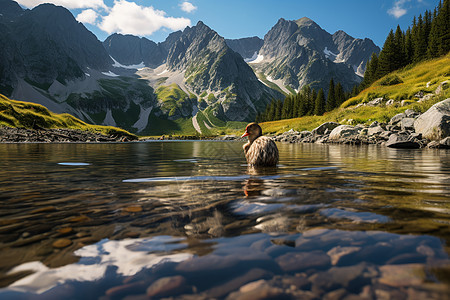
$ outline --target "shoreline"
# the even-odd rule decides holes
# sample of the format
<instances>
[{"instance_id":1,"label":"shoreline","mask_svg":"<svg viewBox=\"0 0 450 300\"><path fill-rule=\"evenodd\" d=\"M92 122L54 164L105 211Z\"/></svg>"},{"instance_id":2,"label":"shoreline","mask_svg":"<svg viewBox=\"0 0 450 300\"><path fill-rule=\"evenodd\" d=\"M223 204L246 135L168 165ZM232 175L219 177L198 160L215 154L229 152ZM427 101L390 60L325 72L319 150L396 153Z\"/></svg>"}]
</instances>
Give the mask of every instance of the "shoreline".
<instances>
[{"instance_id":1,"label":"shoreline","mask_svg":"<svg viewBox=\"0 0 450 300\"><path fill-rule=\"evenodd\" d=\"M22 128L0 127L0 143L79 143L106 143L129 142L137 140L131 136L127 136L116 134L105 135L97 132L85 131L77 129L47 129L43 128L33 129Z\"/></svg>"}]
</instances>

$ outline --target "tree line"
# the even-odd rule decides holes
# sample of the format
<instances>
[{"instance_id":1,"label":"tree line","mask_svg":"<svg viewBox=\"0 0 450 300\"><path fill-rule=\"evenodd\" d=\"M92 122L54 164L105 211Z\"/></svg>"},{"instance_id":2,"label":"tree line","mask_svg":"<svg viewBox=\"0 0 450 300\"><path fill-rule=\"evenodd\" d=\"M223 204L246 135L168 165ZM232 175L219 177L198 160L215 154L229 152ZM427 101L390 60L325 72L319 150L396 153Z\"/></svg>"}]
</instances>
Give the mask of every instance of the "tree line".
<instances>
[{"instance_id":1,"label":"tree line","mask_svg":"<svg viewBox=\"0 0 450 300\"><path fill-rule=\"evenodd\" d=\"M279 99L278 100L274 99L267 105L265 110L256 116L256 122L262 122L293 118L311 115L321 115L327 111L330 111L340 106L349 96L344 90L340 83L335 84L333 78L330 81L327 97L322 87L318 92L308 86L304 86L296 95L290 95L285 98L284 101Z\"/></svg>"},{"instance_id":2,"label":"tree line","mask_svg":"<svg viewBox=\"0 0 450 300\"><path fill-rule=\"evenodd\" d=\"M374 52L366 65L366 69L363 80L359 85L355 85L350 93L345 92L340 83L335 85L334 80L330 80L329 92L326 98L323 89L316 91L308 86L303 87L296 95L289 95L283 100L273 100L267 105L265 110L256 116L256 122L262 122L293 118L311 115L321 115L338 107L347 99L354 96L377 80L386 75L405 66L445 55L450 51L450 0L440 1L433 12L425 11L424 15L420 14L418 18L414 17L412 24L405 32L397 25L396 31L390 30L379 56Z\"/></svg>"},{"instance_id":3,"label":"tree line","mask_svg":"<svg viewBox=\"0 0 450 300\"><path fill-rule=\"evenodd\" d=\"M364 74L364 78L358 89L361 90L367 87L374 82L384 76L407 65L420 62L427 59L436 58L447 54L450 50L450 0L439 1L439 4L431 14L431 11L425 11L424 15L420 14L418 18L414 17L412 24L406 31L402 31L398 25L395 32L391 29L379 54L373 53L366 66L366 70Z\"/></svg>"}]
</instances>

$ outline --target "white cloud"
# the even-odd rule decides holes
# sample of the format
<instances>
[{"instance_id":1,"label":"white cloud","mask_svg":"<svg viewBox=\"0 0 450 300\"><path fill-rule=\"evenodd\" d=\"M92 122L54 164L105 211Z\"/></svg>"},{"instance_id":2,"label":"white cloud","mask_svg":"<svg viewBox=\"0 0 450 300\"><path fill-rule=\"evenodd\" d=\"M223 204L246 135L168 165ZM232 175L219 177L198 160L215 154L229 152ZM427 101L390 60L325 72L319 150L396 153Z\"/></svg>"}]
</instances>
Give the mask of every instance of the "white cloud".
<instances>
[{"instance_id":1,"label":"white cloud","mask_svg":"<svg viewBox=\"0 0 450 300\"><path fill-rule=\"evenodd\" d=\"M51 3L60 6L62 6L68 9L72 9L95 8L105 8L106 10L106 6L103 0L16 0L19 4L24 6L28 8L32 8L41 4L46 3Z\"/></svg>"},{"instance_id":2,"label":"white cloud","mask_svg":"<svg viewBox=\"0 0 450 300\"><path fill-rule=\"evenodd\" d=\"M115 0L112 8L108 11L108 15L104 16L99 25L100 29L110 34L116 32L124 34L145 35L150 35L163 27L173 30L180 30L191 25L191 21L186 18L180 18L168 17L164 11L154 9L152 6L148 7L140 6L133 2L129 2L125 0Z\"/></svg>"},{"instance_id":3,"label":"white cloud","mask_svg":"<svg viewBox=\"0 0 450 300\"><path fill-rule=\"evenodd\" d=\"M394 6L387 11L388 13L389 14L397 19L401 17L407 13L407 8L406 10L403 6L405 3L411 1L409 0L398 0L394 2Z\"/></svg>"},{"instance_id":4,"label":"white cloud","mask_svg":"<svg viewBox=\"0 0 450 300\"><path fill-rule=\"evenodd\" d=\"M184 11L188 13L190 13L196 10L198 8L191 3L186 1L180 4L180 8Z\"/></svg>"},{"instance_id":5,"label":"white cloud","mask_svg":"<svg viewBox=\"0 0 450 300\"><path fill-rule=\"evenodd\" d=\"M93 10L92 9L88 9L83 11L76 17L76 19L77 21L82 23L95 25L98 17L99 17L99 14Z\"/></svg>"}]
</instances>

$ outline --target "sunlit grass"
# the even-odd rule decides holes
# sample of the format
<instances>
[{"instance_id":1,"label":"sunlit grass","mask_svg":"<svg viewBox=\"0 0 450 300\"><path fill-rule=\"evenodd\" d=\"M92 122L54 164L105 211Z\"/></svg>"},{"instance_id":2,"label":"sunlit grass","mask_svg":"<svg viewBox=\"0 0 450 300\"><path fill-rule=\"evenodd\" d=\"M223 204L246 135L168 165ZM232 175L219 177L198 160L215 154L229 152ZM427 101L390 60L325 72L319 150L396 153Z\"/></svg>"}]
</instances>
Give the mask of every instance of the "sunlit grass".
<instances>
[{"instance_id":1,"label":"sunlit grass","mask_svg":"<svg viewBox=\"0 0 450 300\"><path fill-rule=\"evenodd\" d=\"M392 73L382 78L356 96L343 103L340 108L336 109L321 116L307 116L299 118L260 123L264 133L281 133L293 129L298 131L311 130L326 122L337 122L343 124L369 124L374 121L387 122L395 115L404 111L409 108L419 112L424 112L434 104L450 97L450 88L446 89L438 96L424 102L417 102L418 98L414 96L421 90L426 94L434 92L441 82L448 80L450 81L450 54L440 58L423 62L414 66L410 66L398 71ZM397 100L395 105L387 106L383 105L377 107L365 106L355 107L360 103L366 103L371 100L380 97ZM409 100L410 105L400 106L400 100ZM397 77L403 82L398 84L386 85L398 81L395 77Z\"/></svg>"},{"instance_id":2,"label":"sunlit grass","mask_svg":"<svg viewBox=\"0 0 450 300\"><path fill-rule=\"evenodd\" d=\"M43 106L38 104L27 102L12 100L0 94L0 126L27 128L31 129L38 127L49 129L63 128L68 129L77 129L85 131L98 132L104 134L115 134L123 136L134 136L123 129L107 126L92 125L84 122L67 113L61 114L56 114L51 112Z\"/></svg>"}]
</instances>

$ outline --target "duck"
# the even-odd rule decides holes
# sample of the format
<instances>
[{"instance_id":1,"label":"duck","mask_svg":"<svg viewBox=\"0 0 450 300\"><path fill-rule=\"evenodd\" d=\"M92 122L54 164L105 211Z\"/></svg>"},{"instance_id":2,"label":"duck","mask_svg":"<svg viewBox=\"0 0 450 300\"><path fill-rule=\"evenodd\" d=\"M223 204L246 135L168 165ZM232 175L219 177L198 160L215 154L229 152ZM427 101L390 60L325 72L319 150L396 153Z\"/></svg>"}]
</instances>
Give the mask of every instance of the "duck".
<instances>
[{"instance_id":1,"label":"duck","mask_svg":"<svg viewBox=\"0 0 450 300\"><path fill-rule=\"evenodd\" d=\"M244 134L240 137L248 137L248 142L243 147L247 162L249 166L253 166L270 167L276 166L279 160L279 152L277 147L274 141L270 138L262 135L262 129L257 123L253 122L248 124L245 129Z\"/></svg>"}]
</instances>

